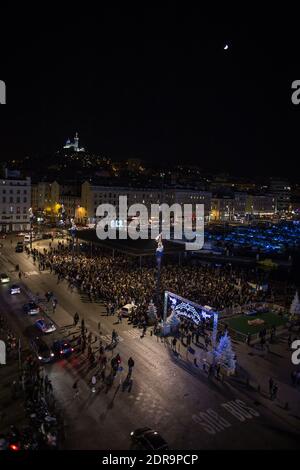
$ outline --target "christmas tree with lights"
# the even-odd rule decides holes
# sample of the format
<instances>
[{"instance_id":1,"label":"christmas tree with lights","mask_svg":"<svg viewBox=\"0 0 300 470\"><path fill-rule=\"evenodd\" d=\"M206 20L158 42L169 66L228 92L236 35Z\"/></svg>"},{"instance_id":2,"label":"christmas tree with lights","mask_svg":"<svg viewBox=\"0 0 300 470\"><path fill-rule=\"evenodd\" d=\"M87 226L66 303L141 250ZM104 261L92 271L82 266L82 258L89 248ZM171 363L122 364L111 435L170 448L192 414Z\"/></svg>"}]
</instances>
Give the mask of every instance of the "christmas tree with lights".
<instances>
[{"instance_id":1,"label":"christmas tree with lights","mask_svg":"<svg viewBox=\"0 0 300 470\"><path fill-rule=\"evenodd\" d=\"M236 365L235 354L232 348L231 339L227 332L227 330L224 335L221 338L217 347L215 355L216 361L220 363L222 366L231 370L235 370Z\"/></svg>"},{"instance_id":2,"label":"christmas tree with lights","mask_svg":"<svg viewBox=\"0 0 300 470\"><path fill-rule=\"evenodd\" d=\"M148 307L147 311L147 315L150 322L154 322L157 318L157 308L153 302L153 300L151 300Z\"/></svg>"},{"instance_id":3,"label":"christmas tree with lights","mask_svg":"<svg viewBox=\"0 0 300 470\"><path fill-rule=\"evenodd\" d=\"M292 316L296 315L300 315L300 304L298 291L296 291L295 295L290 307L290 313Z\"/></svg>"}]
</instances>

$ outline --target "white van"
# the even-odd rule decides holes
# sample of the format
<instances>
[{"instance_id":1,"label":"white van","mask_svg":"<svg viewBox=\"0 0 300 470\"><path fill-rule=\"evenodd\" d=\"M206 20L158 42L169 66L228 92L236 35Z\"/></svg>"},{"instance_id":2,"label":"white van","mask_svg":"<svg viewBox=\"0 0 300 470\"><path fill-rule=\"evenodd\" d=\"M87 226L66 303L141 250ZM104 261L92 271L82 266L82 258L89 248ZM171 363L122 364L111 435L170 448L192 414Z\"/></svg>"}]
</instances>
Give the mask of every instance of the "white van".
<instances>
[{"instance_id":1,"label":"white van","mask_svg":"<svg viewBox=\"0 0 300 470\"><path fill-rule=\"evenodd\" d=\"M30 238L30 234L25 234L24 239L24 243L30 243L30 240L34 241L35 239L36 238L34 233L32 233L32 238Z\"/></svg>"},{"instance_id":2,"label":"white van","mask_svg":"<svg viewBox=\"0 0 300 470\"><path fill-rule=\"evenodd\" d=\"M120 309L120 314L121 312L122 316L127 317L131 315L136 308L137 308L135 304L131 303L132 304L127 304Z\"/></svg>"}]
</instances>

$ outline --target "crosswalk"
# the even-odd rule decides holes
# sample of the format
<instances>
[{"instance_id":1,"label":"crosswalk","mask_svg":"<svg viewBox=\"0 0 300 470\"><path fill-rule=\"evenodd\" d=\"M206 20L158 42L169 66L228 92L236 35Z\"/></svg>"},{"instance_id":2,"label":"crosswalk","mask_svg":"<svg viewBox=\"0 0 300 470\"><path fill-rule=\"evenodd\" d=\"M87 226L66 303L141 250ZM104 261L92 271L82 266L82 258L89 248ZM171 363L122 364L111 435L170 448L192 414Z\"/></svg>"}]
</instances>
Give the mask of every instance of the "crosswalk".
<instances>
[{"instance_id":1,"label":"crosswalk","mask_svg":"<svg viewBox=\"0 0 300 470\"><path fill-rule=\"evenodd\" d=\"M104 335L100 335L100 338L103 342L108 343L110 344L112 340L112 336L108 334ZM123 342L124 340L124 338L122 336L118 335L119 342Z\"/></svg>"},{"instance_id":2,"label":"crosswalk","mask_svg":"<svg viewBox=\"0 0 300 470\"><path fill-rule=\"evenodd\" d=\"M47 274L50 272L46 271L40 271L32 270L30 271L25 271L24 273L25 277L29 277L38 275L43 274Z\"/></svg>"},{"instance_id":3,"label":"crosswalk","mask_svg":"<svg viewBox=\"0 0 300 470\"><path fill-rule=\"evenodd\" d=\"M123 342L125 338L126 339L140 339L141 335L142 334L140 330L132 329L128 330L122 331L122 335L119 334L118 337L120 342ZM107 343L111 343L111 334L107 334L105 335L100 335L100 339L104 342Z\"/></svg>"},{"instance_id":4,"label":"crosswalk","mask_svg":"<svg viewBox=\"0 0 300 470\"><path fill-rule=\"evenodd\" d=\"M143 331L135 329L132 329L121 332L124 334L128 337L134 339L140 339Z\"/></svg>"}]
</instances>

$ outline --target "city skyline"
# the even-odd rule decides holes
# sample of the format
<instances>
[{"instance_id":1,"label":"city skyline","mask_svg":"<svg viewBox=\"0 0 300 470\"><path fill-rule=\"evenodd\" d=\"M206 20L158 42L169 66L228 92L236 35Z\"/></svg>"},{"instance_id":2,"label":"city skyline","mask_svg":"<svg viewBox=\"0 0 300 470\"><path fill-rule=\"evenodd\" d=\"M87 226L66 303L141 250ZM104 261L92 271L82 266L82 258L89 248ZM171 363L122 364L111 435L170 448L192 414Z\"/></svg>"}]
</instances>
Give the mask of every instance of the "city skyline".
<instances>
[{"instance_id":1,"label":"city skyline","mask_svg":"<svg viewBox=\"0 0 300 470\"><path fill-rule=\"evenodd\" d=\"M213 3L214 14L205 14L202 7L178 6L175 2L161 6L89 7L89 13L74 5L66 11L44 4L33 12L15 5L12 16L1 5L0 116L0 462L41 463L45 456L38 452L45 449L55 465L61 461L100 465L203 464L203 457L229 459L228 451L281 450L300 450L300 174L298 169L300 108L299 19L290 5L286 16L281 5L265 12L253 6L223 10Z\"/></svg>"}]
</instances>

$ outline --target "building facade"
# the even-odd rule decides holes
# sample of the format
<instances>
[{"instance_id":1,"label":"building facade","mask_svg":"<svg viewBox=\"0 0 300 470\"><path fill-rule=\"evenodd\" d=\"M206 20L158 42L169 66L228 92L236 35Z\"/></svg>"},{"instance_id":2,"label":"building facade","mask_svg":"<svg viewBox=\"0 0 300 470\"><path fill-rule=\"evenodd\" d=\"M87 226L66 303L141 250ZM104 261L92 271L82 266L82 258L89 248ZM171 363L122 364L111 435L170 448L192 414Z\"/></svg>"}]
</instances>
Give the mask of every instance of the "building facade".
<instances>
[{"instance_id":1,"label":"building facade","mask_svg":"<svg viewBox=\"0 0 300 470\"><path fill-rule=\"evenodd\" d=\"M59 203L59 184L55 181L53 182L40 182L32 185L32 208L34 213L43 212L46 216L50 216L55 210L55 206Z\"/></svg>"},{"instance_id":2,"label":"building facade","mask_svg":"<svg viewBox=\"0 0 300 470\"><path fill-rule=\"evenodd\" d=\"M276 179L271 179L270 184L269 191L271 195L275 198L276 198L276 210L279 212L286 212L290 211L291 189L291 187L288 181L284 180Z\"/></svg>"},{"instance_id":3,"label":"building facade","mask_svg":"<svg viewBox=\"0 0 300 470\"><path fill-rule=\"evenodd\" d=\"M234 212L234 199L230 197L212 197L211 202L211 209L210 220L213 221L229 221L233 220Z\"/></svg>"},{"instance_id":4,"label":"building facade","mask_svg":"<svg viewBox=\"0 0 300 470\"><path fill-rule=\"evenodd\" d=\"M81 201L82 210L85 211L86 223L96 223L96 212L98 205L106 203L111 204L118 208L119 196L127 196L127 207L137 203L144 204L147 208L150 215L151 204L160 204L165 203L169 205L176 203L181 205L186 204L204 204L204 214L207 221L210 215L211 193L206 191L187 190L172 188L166 188L162 189L156 188L140 188L116 187L96 185L87 181L82 184Z\"/></svg>"},{"instance_id":5,"label":"building facade","mask_svg":"<svg viewBox=\"0 0 300 470\"><path fill-rule=\"evenodd\" d=\"M276 196L266 194L264 195L256 194L258 195L248 195L247 198L246 211L246 215L262 218L266 217L267 218L271 218L275 215L277 210L276 205Z\"/></svg>"},{"instance_id":6,"label":"building facade","mask_svg":"<svg viewBox=\"0 0 300 470\"><path fill-rule=\"evenodd\" d=\"M29 209L31 206L31 181L30 177L24 178L19 177L14 178L10 177L10 178L0 180L0 231L3 232L30 230Z\"/></svg>"}]
</instances>

